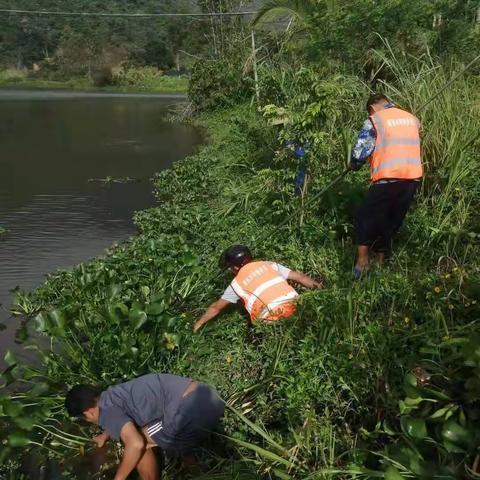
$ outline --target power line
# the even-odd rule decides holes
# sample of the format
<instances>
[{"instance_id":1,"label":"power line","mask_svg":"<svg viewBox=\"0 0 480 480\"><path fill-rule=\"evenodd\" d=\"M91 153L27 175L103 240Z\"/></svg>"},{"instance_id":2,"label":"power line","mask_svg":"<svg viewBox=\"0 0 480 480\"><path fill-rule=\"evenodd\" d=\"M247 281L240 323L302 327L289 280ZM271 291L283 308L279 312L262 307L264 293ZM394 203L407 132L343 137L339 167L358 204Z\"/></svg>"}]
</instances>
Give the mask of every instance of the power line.
<instances>
[{"instance_id":1,"label":"power line","mask_svg":"<svg viewBox=\"0 0 480 480\"><path fill-rule=\"evenodd\" d=\"M0 9L0 13L7 14L32 15L61 16L103 17L117 17L140 18L171 17L210 17L233 16L248 16L257 14L257 11L231 12L193 13L195 12L187 13L113 13L91 12L77 12L55 11L33 10L5 9Z\"/></svg>"}]
</instances>

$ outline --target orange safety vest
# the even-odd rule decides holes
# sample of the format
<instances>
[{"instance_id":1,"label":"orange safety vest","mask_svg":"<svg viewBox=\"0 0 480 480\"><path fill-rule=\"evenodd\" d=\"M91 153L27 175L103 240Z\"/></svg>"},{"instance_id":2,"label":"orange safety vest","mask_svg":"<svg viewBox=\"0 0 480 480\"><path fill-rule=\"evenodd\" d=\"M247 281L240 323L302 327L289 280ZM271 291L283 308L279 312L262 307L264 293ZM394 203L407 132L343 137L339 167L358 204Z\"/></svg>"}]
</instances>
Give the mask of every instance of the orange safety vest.
<instances>
[{"instance_id":1,"label":"orange safety vest","mask_svg":"<svg viewBox=\"0 0 480 480\"><path fill-rule=\"evenodd\" d=\"M292 300L296 298L298 294L279 273L275 268L275 264L263 261L259 261L249 263L241 268L231 285L233 289L242 300L246 309L250 315L252 322L258 319L273 321L290 316L295 312L296 308Z\"/></svg>"},{"instance_id":2,"label":"orange safety vest","mask_svg":"<svg viewBox=\"0 0 480 480\"><path fill-rule=\"evenodd\" d=\"M371 177L372 182L384 179L420 179L423 175L420 146L420 122L414 115L397 108L389 108L373 114L370 118L376 131L376 140L375 149L370 159Z\"/></svg>"}]
</instances>

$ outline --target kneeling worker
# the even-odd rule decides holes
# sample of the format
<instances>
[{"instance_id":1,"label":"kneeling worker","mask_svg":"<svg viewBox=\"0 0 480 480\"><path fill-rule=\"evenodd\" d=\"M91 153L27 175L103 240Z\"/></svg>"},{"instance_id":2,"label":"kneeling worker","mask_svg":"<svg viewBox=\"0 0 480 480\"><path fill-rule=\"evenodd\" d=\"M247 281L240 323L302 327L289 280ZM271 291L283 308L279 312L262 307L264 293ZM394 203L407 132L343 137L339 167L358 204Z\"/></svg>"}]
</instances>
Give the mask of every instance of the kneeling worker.
<instances>
[{"instance_id":1,"label":"kneeling worker","mask_svg":"<svg viewBox=\"0 0 480 480\"><path fill-rule=\"evenodd\" d=\"M245 245L235 245L228 248L223 254L220 261L221 265L229 269L235 277L220 299L213 303L199 320L194 324L193 331L197 332L203 325L214 318L225 308L240 301L248 312L252 322L260 319L266 321L273 321L293 315L296 310L295 300L299 294L289 285L288 280L298 283L308 288L323 288L322 284L302 273L291 270L274 262L262 261L254 261L251 252Z\"/></svg>"},{"instance_id":2,"label":"kneeling worker","mask_svg":"<svg viewBox=\"0 0 480 480\"><path fill-rule=\"evenodd\" d=\"M95 443L101 448L110 437L123 442L125 448L123 458L113 480L126 480L135 468L143 480L156 480L159 476L158 468L152 448L158 446L168 454L182 456L187 461L192 461L192 451L208 431L214 429L224 412L224 403L213 388L187 378L166 374L149 374L109 388L103 392L89 385L78 385L72 388L67 395L65 405L70 416L83 418L90 423L96 424L104 428L104 433L94 438Z\"/></svg>"}]
</instances>

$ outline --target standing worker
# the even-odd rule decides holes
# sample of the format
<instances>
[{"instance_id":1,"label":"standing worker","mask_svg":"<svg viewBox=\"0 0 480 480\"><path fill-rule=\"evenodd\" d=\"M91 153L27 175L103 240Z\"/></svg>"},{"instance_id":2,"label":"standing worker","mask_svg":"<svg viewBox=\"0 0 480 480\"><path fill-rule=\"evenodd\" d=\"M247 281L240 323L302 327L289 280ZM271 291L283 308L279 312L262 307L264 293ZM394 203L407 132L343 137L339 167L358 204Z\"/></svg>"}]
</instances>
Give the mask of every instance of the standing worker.
<instances>
[{"instance_id":1,"label":"standing worker","mask_svg":"<svg viewBox=\"0 0 480 480\"><path fill-rule=\"evenodd\" d=\"M369 264L369 250L378 252L378 262L382 264L386 253L391 251L393 238L398 232L415 195L423 175L420 144L420 122L415 116L395 106L385 95L378 94L370 97L367 103L368 118L365 122L358 136L351 158L350 169L357 170L370 158L371 184L366 197L356 214L355 223L356 240L358 247L356 263L353 272L356 279L360 278Z\"/></svg>"},{"instance_id":2,"label":"standing worker","mask_svg":"<svg viewBox=\"0 0 480 480\"><path fill-rule=\"evenodd\" d=\"M247 246L239 245L232 245L222 255L220 263L223 268L227 268L236 276L220 299L212 304L194 326L192 331L197 332L203 325L214 318L225 308L240 301L248 312L252 323L260 319L266 321L274 321L294 315L296 309L295 300L299 294L288 284L287 279L309 288L323 288L322 284L302 273L293 271L282 265L273 262L263 261L254 261L251 253Z\"/></svg>"},{"instance_id":3,"label":"standing worker","mask_svg":"<svg viewBox=\"0 0 480 480\"><path fill-rule=\"evenodd\" d=\"M87 422L101 426L105 432L93 439L99 448L111 437L122 441L124 448L123 458L113 480L126 480L135 468L142 480L156 480L160 478L159 471L154 454L151 449L158 446L168 454L182 456L185 462L192 464L196 461L191 453L208 431L214 429L224 412L224 403L213 388L186 378L168 374L148 374L122 384L111 387L104 391L88 385L78 385L72 388L66 396L65 405L69 415L73 417L83 417Z\"/></svg>"}]
</instances>

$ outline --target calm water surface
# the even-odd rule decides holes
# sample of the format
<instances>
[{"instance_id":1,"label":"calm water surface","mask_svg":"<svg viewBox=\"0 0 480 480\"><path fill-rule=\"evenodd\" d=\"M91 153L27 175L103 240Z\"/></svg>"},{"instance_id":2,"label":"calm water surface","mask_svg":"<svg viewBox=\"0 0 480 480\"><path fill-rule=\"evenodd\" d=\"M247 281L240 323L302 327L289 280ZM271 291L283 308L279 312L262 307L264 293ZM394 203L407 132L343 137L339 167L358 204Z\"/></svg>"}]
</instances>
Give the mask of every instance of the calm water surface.
<instances>
[{"instance_id":1,"label":"calm water surface","mask_svg":"<svg viewBox=\"0 0 480 480\"><path fill-rule=\"evenodd\" d=\"M18 286L30 290L41 284L46 274L61 268L69 267L99 254L114 242L126 239L136 232L132 219L133 212L153 205L152 185L148 180L153 173L169 167L173 162L190 154L201 141L200 133L192 127L165 121L169 106L182 99L173 96L113 95L58 92L18 92L0 90L0 225L10 231L0 243L0 345L0 366L7 348L22 356L21 347L14 341L20 320L9 315L8 310L12 300L11 290ZM114 184L109 187L88 180L108 177L142 177L139 183Z\"/></svg>"}]
</instances>

